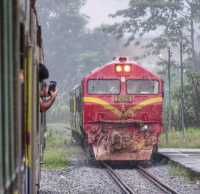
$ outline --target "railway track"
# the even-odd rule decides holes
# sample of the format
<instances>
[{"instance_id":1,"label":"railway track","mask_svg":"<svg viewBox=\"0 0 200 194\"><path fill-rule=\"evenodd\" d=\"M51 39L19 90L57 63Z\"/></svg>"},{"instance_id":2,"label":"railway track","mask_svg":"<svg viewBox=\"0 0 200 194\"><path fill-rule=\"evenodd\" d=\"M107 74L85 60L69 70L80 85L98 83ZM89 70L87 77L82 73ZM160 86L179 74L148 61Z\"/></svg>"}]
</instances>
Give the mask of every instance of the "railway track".
<instances>
[{"instance_id":1,"label":"railway track","mask_svg":"<svg viewBox=\"0 0 200 194\"><path fill-rule=\"evenodd\" d=\"M154 184L159 190L163 191L164 194L178 194L178 192L177 192L167 185L163 183L158 179L154 176L148 172L143 168L140 166L138 166L136 170L144 177ZM116 183L120 188L124 194L135 194L135 193L132 188L127 185L121 178L112 168L112 167L104 162L101 162L101 164L106 170L111 177Z\"/></svg>"},{"instance_id":2,"label":"railway track","mask_svg":"<svg viewBox=\"0 0 200 194\"><path fill-rule=\"evenodd\" d=\"M106 168L106 170L111 177L116 183L120 188L124 194L135 194L135 193L125 182L124 184L124 180L123 182L121 178L112 168L113 167L111 167L107 164L104 162L102 162L101 165Z\"/></svg>"},{"instance_id":3,"label":"railway track","mask_svg":"<svg viewBox=\"0 0 200 194\"><path fill-rule=\"evenodd\" d=\"M177 192L173 189L167 185L163 183L157 178L153 175L151 174L143 168L140 166L138 166L137 169L137 171L141 174L147 179L151 182L157 187L165 193L168 194L178 194L178 192Z\"/></svg>"}]
</instances>

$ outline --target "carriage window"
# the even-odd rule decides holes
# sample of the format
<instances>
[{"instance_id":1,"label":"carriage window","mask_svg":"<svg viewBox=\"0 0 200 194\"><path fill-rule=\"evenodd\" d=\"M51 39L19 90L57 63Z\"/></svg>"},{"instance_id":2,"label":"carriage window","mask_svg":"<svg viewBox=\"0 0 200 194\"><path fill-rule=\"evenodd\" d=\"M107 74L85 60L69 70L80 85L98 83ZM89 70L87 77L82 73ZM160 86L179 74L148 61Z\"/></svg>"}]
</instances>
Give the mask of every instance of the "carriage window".
<instances>
[{"instance_id":1,"label":"carriage window","mask_svg":"<svg viewBox=\"0 0 200 194\"><path fill-rule=\"evenodd\" d=\"M88 83L88 93L91 94L119 94L120 92L120 81L118 80L89 80Z\"/></svg>"},{"instance_id":2,"label":"carriage window","mask_svg":"<svg viewBox=\"0 0 200 194\"><path fill-rule=\"evenodd\" d=\"M127 90L128 94L158 94L159 90L159 82L155 80L128 80L127 83Z\"/></svg>"}]
</instances>

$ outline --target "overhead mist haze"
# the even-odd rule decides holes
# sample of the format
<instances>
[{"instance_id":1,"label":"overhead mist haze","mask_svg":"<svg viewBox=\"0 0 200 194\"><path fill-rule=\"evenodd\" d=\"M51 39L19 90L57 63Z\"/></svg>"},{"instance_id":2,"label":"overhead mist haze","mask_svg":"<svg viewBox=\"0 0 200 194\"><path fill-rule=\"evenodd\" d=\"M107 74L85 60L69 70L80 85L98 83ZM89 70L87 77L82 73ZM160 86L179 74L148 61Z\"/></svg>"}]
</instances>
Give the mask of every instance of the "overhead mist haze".
<instances>
[{"instance_id":1,"label":"overhead mist haze","mask_svg":"<svg viewBox=\"0 0 200 194\"><path fill-rule=\"evenodd\" d=\"M87 3L82 7L81 12L89 16L89 21L87 26L88 28L93 29L96 27L100 26L102 24L110 24L116 21L117 20L110 17L109 18L109 14L113 14L114 13L118 10L120 9L124 9L128 7L129 0L121 0L123 1L117 0L87 0Z\"/></svg>"},{"instance_id":2,"label":"overhead mist haze","mask_svg":"<svg viewBox=\"0 0 200 194\"><path fill-rule=\"evenodd\" d=\"M116 22L122 21L123 19L122 17L114 18L110 17L110 14L114 14L115 12L119 10L128 8L129 2L129 0L121 0L123 1L117 0L87 0L86 4L81 8L81 12L89 17L88 22L89 23L85 26L91 30L93 30L103 24L113 24ZM128 56L138 58L135 56L140 56L141 54L140 55L141 48L137 48L132 43L130 46L126 47L124 45L124 41L122 40L115 40L118 41L120 46L119 47L117 52L113 54L110 58L110 60L114 57L116 57L114 55L119 56ZM155 57L151 56L143 59L136 59L145 66L151 69L155 68L155 64L157 61ZM153 37L155 37L158 32L153 32L145 36L144 41Z\"/></svg>"},{"instance_id":3,"label":"overhead mist haze","mask_svg":"<svg viewBox=\"0 0 200 194\"><path fill-rule=\"evenodd\" d=\"M168 72L169 59L168 50L170 46L171 79L172 83L171 93L173 96L173 126L180 126L180 103L181 95L180 91L182 87L188 91L184 94L185 106L185 121L188 126L194 124L200 126L200 100L199 96L200 90L200 51L196 45L199 45L200 29L200 5L199 1L192 0L188 1L184 0L176 1L172 4L170 0L145 1L137 0L132 1L128 0L38 0L38 11L42 27L45 56L45 63L50 71L50 79L58 81L59 93L56 103L49 112L50 120L67 120L69 111L69 93L74 86L80 83L82 78L95 68L112 60L113 56L131 56L139 63L157 73L162 77L166 84L168 84ZM180 85L180 70L181 66L180 61L182 55L184 70L184 86ZM110 14L115 14L118 10L126 9L118 13L114 18L109 17ZM169 103L166 99L166 114L169 108ZM183 44L182 54L180 51L181 40ZM166 86L165 97L169 94ZM189 13L193 13L192 17ZM122 17L126 17L125 21ZM103 26L101 24L109 24ZM167 119L164 120L167 124ZM129 46L124 47L125 44Z\"/></svg>"},{"instance_id":4,"label":"overhead mist haze","mask_svg":"<svg viewBox=\"0 0 200 194\"><path fill-rule=\"evenodd\" d=\"M113 14L120 9L126 9L128 6L129 0L125 0L121 1L117 0L86 0L84 5L82 0L42 0L37 2L38 12L42 27L45 58L45 65L49 68L50 74L50 80L56 80L59 88L59 96L56 103L49 112L50 118L53 119L59 119L63 120L67 117L66 112L69 108L69 104L68 99L70 90L76 85L79 84L81 79L92 70L97 67L112 60L116 56L132 56L134 57L140 54L140 49L139 49L133 45L125 48L123 40L116 39L112 34L106 33L99 27L103 24L112 24L116 22L120 22L122 18L112 18L108 15ZM145 60L140 60L141 63L150 67L155 61L155 58L149 61Z\"/></svg>"},{"instance_id":5,"label":"overhead mist haze","mask_svg":"<svg viewBox=\"0 0 200 194\"><path fill-rule=\"evenodd\" d=\"M79 84L82 77L98 66L112 60L113 57L119 55L122 45L120 42L115 40L114 36L106 33L99 27L103 24L112 23L112 19L108 15L115 12L120 8L127 8L128 0L121 2L117 0L112 0L108 1L102 0L89 0L83 5L81 0L43 0L37 2L39 17L42 25L44 49L45 53L45 63L50 72L50 80L56 80L59 88L59 96L57 99L56 103L49 112L49 116L50 120L64 120L67 118L67 114L69 107L69 92L75 85Z\"/></svg>"}]
</instances>

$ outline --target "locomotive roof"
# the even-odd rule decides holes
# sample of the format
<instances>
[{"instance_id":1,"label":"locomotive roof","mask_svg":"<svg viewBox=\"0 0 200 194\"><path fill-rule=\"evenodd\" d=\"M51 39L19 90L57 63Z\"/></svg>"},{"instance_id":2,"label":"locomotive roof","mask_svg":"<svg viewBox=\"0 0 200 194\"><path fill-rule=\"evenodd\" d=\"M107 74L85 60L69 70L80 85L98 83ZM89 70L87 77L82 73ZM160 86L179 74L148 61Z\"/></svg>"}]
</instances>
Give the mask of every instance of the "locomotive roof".
<instances>
[{"instance_id":1,"label":"locomotive roof","mask_svg":"<svg viewBox=\"0 0 200 194\"><path fill-rule=\"evenodd\" d=\"M97 75L97 74L105 71L106 74L106 72L105 68L106 70L110 65L111 69L114 65L119 64L121 64L126 65L126 64L135 66L136 67L139 69L140 69L140 71L144 72L149 75L154 79L161 80L160 76L155 73L154 73L150 70L149 69L144 67L140 64L132 60L127 60L127 61L122 63L115 60L98 67L92 71L86 76L82 79L90 79L88 78L95 76L93 75Z\"/></svg>"}]
</instances>

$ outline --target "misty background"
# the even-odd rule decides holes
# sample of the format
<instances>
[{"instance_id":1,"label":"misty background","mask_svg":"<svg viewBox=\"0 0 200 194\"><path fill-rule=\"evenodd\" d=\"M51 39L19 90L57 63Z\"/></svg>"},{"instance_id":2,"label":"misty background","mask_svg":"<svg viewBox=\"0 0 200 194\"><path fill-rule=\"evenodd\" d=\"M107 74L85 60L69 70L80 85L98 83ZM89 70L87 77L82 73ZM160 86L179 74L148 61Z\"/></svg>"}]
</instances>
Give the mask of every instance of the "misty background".
<instances>
[{"instance_id":1,"label":"misty background","mask_svg":"<svg viewBox=\"0 0 200 194\"><path fill-rule=\"evenodd\" d=\"M59 94L55 104L48 113L49 120L54 122L67 121L69 112L69 91L87 74L96 67L112 60L113 56L132 56L137 62L159 74L165 82L165 125L169 127L173 127L177 129L190 126L200 126L200 51L199 47L200 43L200 5L199 1L191 0L180 0L168 1L159 0L155 1L151 0L125 0L121 1L117 0L42 0L37 3L39 15L43 31L43 38L45 54L45 63L48 67L50 72L50 80L55 80L58 82Z\"/></svg>"}]
</instances>

